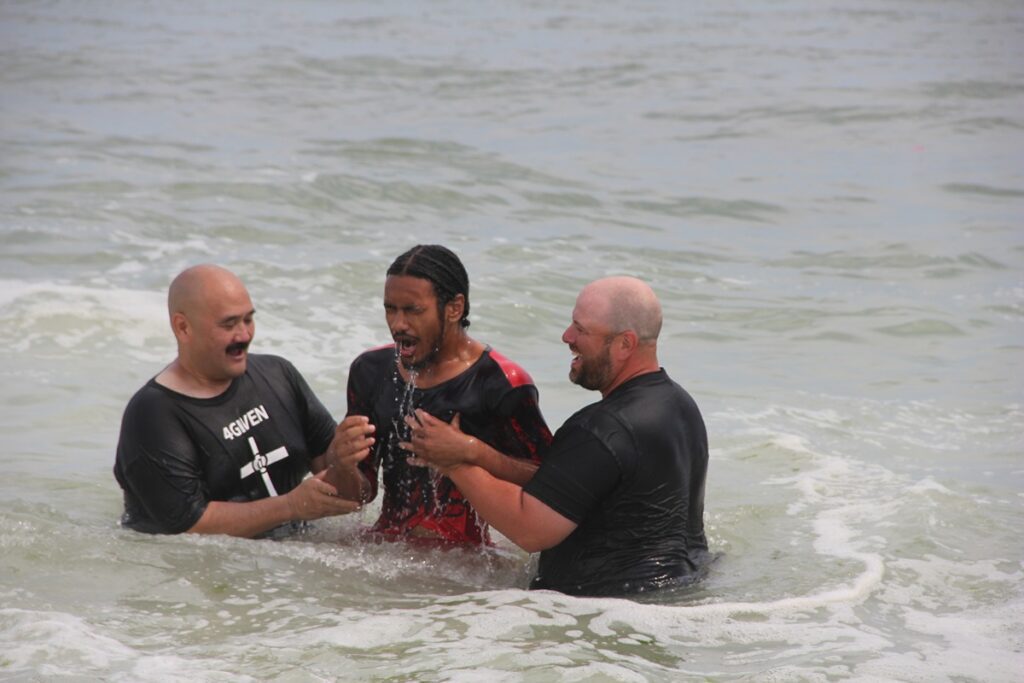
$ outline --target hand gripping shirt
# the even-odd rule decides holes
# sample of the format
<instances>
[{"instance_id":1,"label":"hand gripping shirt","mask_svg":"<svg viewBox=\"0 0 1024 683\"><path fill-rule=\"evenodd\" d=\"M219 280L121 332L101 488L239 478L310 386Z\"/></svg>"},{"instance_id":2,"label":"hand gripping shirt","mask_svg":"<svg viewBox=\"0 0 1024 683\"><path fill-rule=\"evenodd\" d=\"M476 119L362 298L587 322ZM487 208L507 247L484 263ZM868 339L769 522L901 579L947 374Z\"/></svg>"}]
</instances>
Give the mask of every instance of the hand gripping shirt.
<instances>
[{"instance_id":1,"label":"hand gripping shirt","mask_svg":"<svg viewBox=\"0 0 1024 683\"><path fill-rule=\"evenodd\" d=\"M628 380L602 400L577 412L558 430L541 466L523 490L579 525L563 542L540 553L538 572L530 588L548 588L575 595L609 595L633 593L692 580L708 553L703 524L703 505L708 456L707 434L699 409L689 394L661 370Z\"/></svg>"},{"instance_id":2,"label":"hand gripping shirt","mask_svg":"<svg viewBox=\"0 0 1024 683\"><path fill-rule=\"evenodd\" d=\"M536 389L529 375L518 365L488 347L476 362L459 375L434 387L420 389L404 383L398 371L394 344L364 352L351 365L348 383L348 415L366 415L376 427L376 443L372 452L359 466L372 486L371 497L376 497L379 487L378 472L382 472L384 489L380 516L371 530L391 539L415 535L422 531L451 543L470 544L490 543L489 529L450 480L428 468L409 465L406 461L410 454L398 447L398 441L409 441L409 429L403 418L419 408L449 423L457 412L460 416L460 429L510 456L539 462L539 452L550 443L551 435L539 410Z\"/></svg>"},{"instance_id":3,"label":"hand gripping shirt","mask_svg":"<svg viewBox=\"0 0 1024 683\"><path fill-rule=\"evenodd\" d=\"M114 469L115 477L124 491L123 526L149 533L180 533L188 530L200 519L209 501L250 501L287 493L300 483L310 469L310 460L325 452L333 437L336 423L292 364L277 356L249 354L246 372L235 379L223 394L204 400L179 394L151 380L132 397L124 413Z\"/></svg>"}]
</instances>

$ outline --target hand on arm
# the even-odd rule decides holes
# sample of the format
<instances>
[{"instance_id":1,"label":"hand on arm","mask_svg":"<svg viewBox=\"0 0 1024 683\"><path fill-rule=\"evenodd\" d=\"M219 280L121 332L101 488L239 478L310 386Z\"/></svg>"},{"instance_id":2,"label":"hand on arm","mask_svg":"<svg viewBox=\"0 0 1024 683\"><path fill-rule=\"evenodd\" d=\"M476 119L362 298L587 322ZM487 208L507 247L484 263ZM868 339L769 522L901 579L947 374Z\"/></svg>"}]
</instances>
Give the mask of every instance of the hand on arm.
<instances>
[{"instance_id":1,"label":"hand on arm","mask_svg":"<svg viewBox=\"0 0 1024 683\"><path fill-rule=\"evenodd\" d=\"M315 472L326 470L326 480L336 488L340 497L363 503L371 498L371 487L365 476L359 471L358 463L368 457L375 442L373 435L375 427L365 415L349 415L337 426L333 440L325 453L314 460L312 466Z\"/></svg>"},{"instance_id":2,"label":"hand on arm","mask_svg":"<svg viewBox=\"0 0 1024 683\"><path fill-rule=\"evenodd\" d=\"M499 480L510 482L521 486L531 479L538 465L530 460L510 457L498 451L488 444L461 431L457 413L449 424L421 410L416 410L414 416L406 417L406 421L411 429L411 441L398 443L400 447L410 452L409 464L421 466L432 466L447 475L449 470L460 465L473 465L481 468Z\"/></svg>"},{"instance_id":3,"label":"hand on arm","mask_svg":"<svg viewBox=\"0 0 1024 683\"><path fill-rule=\"evenodd\" d=\"M296 520L312 520L335 515L346 514L359 509L359 503L339 497L334 486L325 481L326 472L322 471L316 475L303 480L296 488L284 495L246 502L210 501L197 523L189 529L188 533L223 534L244 537L252 537L285 523Z\"/></svg>"}]
</instances>

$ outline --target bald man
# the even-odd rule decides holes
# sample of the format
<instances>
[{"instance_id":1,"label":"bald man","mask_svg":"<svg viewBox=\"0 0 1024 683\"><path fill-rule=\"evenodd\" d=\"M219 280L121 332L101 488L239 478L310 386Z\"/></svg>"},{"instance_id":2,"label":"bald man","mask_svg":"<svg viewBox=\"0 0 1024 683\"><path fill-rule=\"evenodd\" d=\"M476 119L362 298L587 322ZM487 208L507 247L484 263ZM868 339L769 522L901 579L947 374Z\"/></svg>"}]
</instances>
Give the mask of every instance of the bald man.
<instances>
[{"instance_id":1,"label":"bald man","mask_svg":"<svg viewBox=\"0 0 1024 683\"><path fill-rule=\"evenodd\" d=\"M147 533L217 533L252 538L291 522L348 513L358 509L358 491L348 491L334 470L354 470L355 462L343 461L334 454L336 423L295 368L281 357L248 353L254 333L254 308L244 284L231 272L215 265L200 265L185 270L174 279L167 294L170 324L177 341L178 356L131 398L123 417L113 473L124 492L123 526Z\"/></svg>"},{"instance_id":2,"label":"bald man","mask_svg":"<svg viewBox=\"0 0 1024 683\"><path fill-rule=\"evenodd\" d=\"M698 407L688 393L668 377L657 360L657 341L662 323L661 306L652 288L634 277L610 277L590 283L578 295L571 322L561 337L573 355L568 378L584 388L601 392L603 399L576 412L557 432L535 475L523 486L500 480L469 462L488 446L459 432L457 420L451 426L420 410L411 424L413 438L403 446L414 454L411 462L433 466L452 479L482 517L512 541L529 552L540 551L538 572L530 587L580 595L622 595L686 583L699 576L708 554L703 525L703 505L708 456L707 433Z\"/></svg>"}]
</instances>

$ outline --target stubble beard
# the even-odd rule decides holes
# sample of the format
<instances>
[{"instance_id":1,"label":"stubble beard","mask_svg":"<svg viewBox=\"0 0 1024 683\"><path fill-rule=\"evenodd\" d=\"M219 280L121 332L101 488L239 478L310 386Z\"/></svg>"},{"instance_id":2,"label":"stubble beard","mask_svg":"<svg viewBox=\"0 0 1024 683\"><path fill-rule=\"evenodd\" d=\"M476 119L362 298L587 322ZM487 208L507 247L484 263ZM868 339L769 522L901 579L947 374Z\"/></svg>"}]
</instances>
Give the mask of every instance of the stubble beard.
<instances>
[{"instance_id":1,"label":"stubble beard","mask_svg":"<svg viewBox=\"0 0 1024 683\"><path fill-rule=\"evenodd\" d=\"M611 372L610 345L606 345L600 354L594 358L589 360L581 356L578 368L571 369L569 375L570 381L588 390L598 390L610 380Z\"/></svg>"}]
</instances>

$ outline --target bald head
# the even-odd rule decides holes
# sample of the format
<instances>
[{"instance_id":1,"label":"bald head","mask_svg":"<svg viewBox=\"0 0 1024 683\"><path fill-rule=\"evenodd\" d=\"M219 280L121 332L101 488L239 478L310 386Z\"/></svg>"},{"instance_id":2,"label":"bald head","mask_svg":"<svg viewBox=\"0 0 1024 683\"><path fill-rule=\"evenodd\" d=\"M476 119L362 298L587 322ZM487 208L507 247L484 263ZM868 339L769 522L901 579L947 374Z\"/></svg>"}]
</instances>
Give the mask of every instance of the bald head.
<instances>
[{"instance_id":1,"label":"bald head","mask_svg":"<svg viewBox=\"0 0 1024 683\"><path fill-rule=\"evenodd\" d=\"M212 264L202 264L185 269L172 281L168 293L168 307L170 316L181 313L187 316L193 316L207 310L209 300L236 296L240 293L247 293L244 285L238 277L226 269Z\"/></svg>"},{"instance_id":2,"label":"bald head","mask_svg":"<svg viewBox=\"0 0 1024 683\"><path fill-rule=\"evenodd\" d=\"M616 276L599 279L585 286L578 298L579 303L586 302L597 318L611 331L615 333L633 329L641 343L655 343L662 327L662 314L660 302L652 289L644 281L628 276Z\"/></svg>"}]
</instances>

